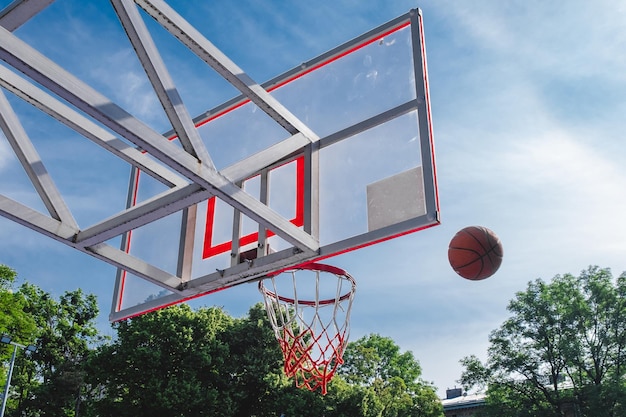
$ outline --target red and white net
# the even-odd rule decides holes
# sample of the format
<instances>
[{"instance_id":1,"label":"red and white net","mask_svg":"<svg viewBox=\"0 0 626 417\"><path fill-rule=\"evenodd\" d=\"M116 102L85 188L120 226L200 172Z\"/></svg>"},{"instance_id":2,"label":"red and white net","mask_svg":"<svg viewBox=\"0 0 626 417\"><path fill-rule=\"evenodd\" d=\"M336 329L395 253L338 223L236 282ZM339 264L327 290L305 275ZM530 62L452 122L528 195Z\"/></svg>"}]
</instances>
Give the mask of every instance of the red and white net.
<instances>
[{"instance_id":1,"label":"red and white net","mask_svg":"<svg viewBox=\"0 0 626 417\"><path fill-rule=\"evenodd\" d=\"M335 374L337 369L343 362L343 354L348 341L350 313L357 283L349 274L342 269L327 265L311 263L263 279L259 283L259 289L263 295L267 312L284 357L284 369L287 376L294 378L296 386L314 391L320 388L323 395L327 393L327 384Z\"/></svg>"}]
</instances>

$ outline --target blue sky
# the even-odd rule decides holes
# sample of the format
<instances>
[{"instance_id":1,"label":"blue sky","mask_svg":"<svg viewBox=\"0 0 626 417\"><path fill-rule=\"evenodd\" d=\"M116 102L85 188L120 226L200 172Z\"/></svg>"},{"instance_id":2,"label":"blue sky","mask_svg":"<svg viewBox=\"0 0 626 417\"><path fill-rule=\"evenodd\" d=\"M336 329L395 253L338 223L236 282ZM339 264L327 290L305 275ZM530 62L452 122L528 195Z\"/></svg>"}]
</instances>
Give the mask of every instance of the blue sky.
<instances>
[{"instance_id":1,"label":"blue sky","mask_svg":"<svg viewBox=\"0 0 626 417\"><path fill-rule=\"evenodd\" d=\"M393 338L404 350L411 350L423 366L423 378L436 384L441 394L461 376L460 358L473 354L485 359L489 333L507 318L506 303L531 280L578 272L592 264L611 268L615 276L626 270L626 223L621 216L626 203L625 95L626 91L626 7L618 2L475 1L471 2L355 1L281 2L277 1L173 1L169 3L256 81L265 81L417 6L424 16L442 220L440 226L340 256L328 262L352 272L359 285L352 316L352 340L372 332ZM59 0L15 33L153 127L165 130L165 118L107 2ZM50 131L38 123L24 124L39 152L51 163L50 169L82 226L124 208L128 167L65 130ZM78 288L99 295L102 328L106 333L115 269L0 217L0 262L15 268L21 280L27 280L56 295ZM453 272L447 263L447 244L456 231L467 225L483 225L495 231L504 243L504 264L495 276L480 282L464 281ZM175 70L181 81L181 93L193 116L231 97L233 91L217 81L201 63L182 64ZM0 192L38 209L38 203L22 177L3 138L0 142ZM244 285L194 301L193 305L220 305L235 316L243 315L252 304L261 300L255 285ZM82 156L74 165L64 163L69 150ZM11 100L19 114L33 112L27 106ZM210 97L194 94L201 86L211 90ZM166 60L178 60L175 46Z\"/></svg>"}]
</instances>

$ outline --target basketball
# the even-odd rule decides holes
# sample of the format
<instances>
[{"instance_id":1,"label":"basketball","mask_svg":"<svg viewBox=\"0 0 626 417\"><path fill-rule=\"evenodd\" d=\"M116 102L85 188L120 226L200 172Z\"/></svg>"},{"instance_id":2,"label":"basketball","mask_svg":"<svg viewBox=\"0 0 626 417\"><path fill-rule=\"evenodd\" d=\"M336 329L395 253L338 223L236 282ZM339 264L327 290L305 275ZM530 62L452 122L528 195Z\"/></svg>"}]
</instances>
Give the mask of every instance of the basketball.
<instances>
[{"instance_id":1,"label":"basketball","mask_svg":"<svg viewBox=\"0 0 626 417\"><path fill-rule=\"evenodd\" d=\"M449 244L448 255L449 263L458 275L469 280L481 280L492 276L499 268L501 264L503 255L503 249L500 241L493 231L485 227L479 226L469 226L459 231L452 239Z\"/></svg>"}]
</instances>

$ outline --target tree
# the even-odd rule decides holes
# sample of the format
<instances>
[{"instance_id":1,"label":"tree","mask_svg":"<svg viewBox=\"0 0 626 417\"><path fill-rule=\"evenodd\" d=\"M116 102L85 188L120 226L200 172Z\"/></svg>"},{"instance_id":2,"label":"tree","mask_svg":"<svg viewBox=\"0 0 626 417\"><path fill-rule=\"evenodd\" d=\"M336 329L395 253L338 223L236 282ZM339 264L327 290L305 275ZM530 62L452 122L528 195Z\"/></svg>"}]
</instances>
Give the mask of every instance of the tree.
<instances>
[{"instance_id":1,"label":"tree","mask_svg":"<svg viewBox=\"0 0 626 417\"><path fill-rule=\"evenodd\" d=\"M221 333L231 325L232 319L221 310L216 308L193 312L188 306L183 304L143 315L114 325L118 335L113 343L101 346L95 353L90 362L90 383L101 390L101 398L94 400L89 408L97 415L136 416L153 416L157 415L180 416L229 415L233 405L227 396L220 395L220 391L229 388L224 365L228 358L228 347L221 341Z\"/></svg>"},{"instance_id":2,"label":"tree","mask_svg":"<svg viewBox=\"0 0 626 417\"><path fill-rule=\"evenodd\" d=\"M350 384L360 388L359 393L362 397L360 405L361 409L360 415L367 416L396 417L407 416L442 416L442 407L433 387L421 379L421 368L410 351L401 353L399 348L392 339L373 334L348 344L344 356L344 364L339 370L338 374Z\"/></svg>"},{"instance_id":3,"label":"tree","mask_svg":"<svg viewBox=\"0 0 626 417\"><path fill-rule=\"evenodd\" d=\"M442 409L432 386L421 380L421 368L410 351L402 353L392 340L374 334L349 344L344 357L345 364L330 383L327 396L296 388L293 380L286 377L283 370L283 358L263 305L257 303L244 318L233 318L219 308L204 308L194 311L187 305L177 305L114 324L117 336L105 344L94 323L98 313L95 297L78 290L64 293L58 300L36 286L26 283L14 292L15 271L0 267L0 323L6 331L21 336L17 341L37 341L38 351L26 360L20 355L13 377L13 389L6 415L63 416L175 416L273 417L283 414L288 416L369 417L440 416ZM8 359L7 352L2 352L4 361Z\"/></svg>"},{"instance_id":4,"label":"tree","mask_svg":"<svg viewBox=\"0 0 626 417\"><path fill-rule=\"evenodd\" d=\"M322 403L315 404L315 397L300 390L296 391L292 388L292 383L285 375L283 371L283 358L263 305L259 303L253 306L246 317L233 321L232 325L224 334L224 340L229 347L229 360L226 366L230 379L228 385L231 389L229 394L236 405L233 415L242 417L255 416L275 416L284 413L288 415L299 414L293 406L301 406L300 410L311 412L316 409L323 412Z\"/></svg>"},{"instance_id":5,"label":"tree","mask_svg":"<svg viewBox=\"0 0 626 417\"><path fill-rule=\"evenodd\" d=\"M80 414L80 409L87 386L85 381L86 375L85 367L91 346L99 343L101 339L95 325L98 312L96 296L83 293L81 289L66 292L57 300L36 286L26 283L19 289L27 301L24 311L35 319L38 331L37 342L39 347L30 362L37 367L28 377L28 381L34 381L34 385L30 388L32 395L27 398L23 397L16 414L47 416L76 416Z\"/></svg>"},{"instance_id":6,"label":"tree","mask_svg":"<svg viewBox=\"0 0 626 417\"><path fill-rule=\"evenodd\" d=\"M626 388L622 382L625 375L626 275L622 274L616 281L609 270L591 266L577 277L570 274L556 276L549 284L540 279L530 282L526 290L518 293L508 306L512 316L490 335L487 363L483 365L476 357L471 356L463 359L464 370L461 381L465 387L485 385L489 387L487 402L500 410L508 404L521 411L507 415L540 416L563 416L566 409L574 407L584 416L614 416L623 414L622 398L626 395Z\"/></svg>"},{"instance_id":7,"label":"tree","mask_svg":"<svg viewBox=\"0 0 626 417\"><path fill-rule=\"evenodd\" d=\"M91 415L142 416L164 415L175 416L275 417L280 415L310 417L339 417L374 416L379 417L442 416L441 405L432 387L421 380L421 368L410 352L402 353L390 339L374 335L350 344L346 352L344 370L331 381L327 395L296 388L293 381L284 375L282 355L263 306L259 303L250 309L247 316L235 320L219 308L204 308L194 311L186 305L174 306L115 324L117 338L111 343L99 347L91 359L89 369L89 384L100 389L100 398L94 398L88 410Z\"/></svg>"},{"instance_id":8,"label":"tree","mask_svg":"<svg viewBox=\"0 0 626 417\"><path fill-rule=\"evenodd\" d=\"M25 283L15 290L16 272L0 264L0 332L9 334L16 342L24 344L37 343L37 353L17 355L11 383L12 387L5 415L72 416L78 415L84 385L84 363L91 346L99 340L94 321L98 313L95 296L83 294L81 290L67 292L57 300L36 286ZM6 350L2 348L2 359L6 360Z\"/></svg>"},{"instance_id":9,"label":"tree","mask_svg":"<svg viewBox=\"0 0 626 417\"><path fill-rule=\"evenodd\" d=\"M274 416L291 406L285 399L290 383L282 372L281 354L263 308L260 304L252 307L246 317L236 320L219 308L202 308L196 311L183 304L160 310L116 324L117 338L113 343L100 347L91 362L92 385L101 387L102 397L93 401L91 410L94 414L124 416L152 416L157 415L180 416Z\"/></svg>"},{"instance_id":10,"label":"tree","mask_svg":"<svg viewBox=\"0 0 626 417\"><path fill-rule=\"evenodd\" d=\"M32 340L36 328L34 320L32 317L24 312L25 301L23 294L14 291L13 287L17 278L17 273L12 269L5 265L0 264L0 333L9 335L14 339L18 341L23 341Z\"/></svg>"},{"instance_id":11,"label":"tree","mask_svg":"<svg viewBox=\"0 0 626 417\"><path fill-rule=\"evenodd\" d=\"M5 265L0 264L0 334L8 334L16 343L29 344L37 339L35 319L24 310L27 302L22 293L14 290L17 274L14 270ZM13 392L17 392L19 396L18 402L28 394L28 387L29 377L34 372L33 363L20 354L16 356L16 362L12 379ZM0 371L0 381L6 381L8 365L14 347L1 344L0 349L0 358L3 365ZM9 411L16 407L13 394L9 399L7 406Z\"/></svg>"}]
</instances>

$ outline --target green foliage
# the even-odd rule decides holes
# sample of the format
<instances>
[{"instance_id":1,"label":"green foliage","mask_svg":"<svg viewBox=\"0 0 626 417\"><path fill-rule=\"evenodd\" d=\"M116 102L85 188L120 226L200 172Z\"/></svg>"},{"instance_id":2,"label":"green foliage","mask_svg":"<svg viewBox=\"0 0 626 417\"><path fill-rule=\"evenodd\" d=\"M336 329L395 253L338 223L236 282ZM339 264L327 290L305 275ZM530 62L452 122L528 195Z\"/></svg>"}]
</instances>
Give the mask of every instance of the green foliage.
<instances>
[{"instance_id":1,"label":"green foliage","mask_svg":"<svg viewBox=\"0 0 626 417\"><path fill-rule=\"evenodd\" d=\"M222 374L227 377L225 366L228 356L228 346L224 344L220 337L224 329L231 324L232 319L219 309L207 309L194 313L187 305L180 305L148 314L116 324L117 338L112 344L100 347L90 360L90 383L102 390L101 398L94 401L92 407L100 415L132 416L153 415L183 416L188 415L219 415L221 410L227 411L234 406L226 396L220 396L220 390L228 388L227 378L220 378Z\"/></svg>"},{"instance_id":2,"label":"green foliage","mask_svg":"<svg viewBox=\"0 0 626 417\"><path fill-rule=\"evenodd\" d=\"M281 389L289 384L281 370L282 366L282 356L267 318L267 314L262 304L257 304L250 309L246 318L234 321L230 329L225 333L224 341L229 347L229 360L226 367L230 376L229 387L231 387L230 395L238 406L236 415L246 416L257 415L274 415L276 411L276 404L280 402Z\"/></svg>"},{"instance_id":3,"label":"green foliage","mask_svg":"<svg viewBox=\"0 0 626 417\"><path fill-rule=\"evenodd\" d=\"M371 385L376 381L383 380L387 381L394 377L398 377L410 384L417 382L421 374L421 368L419 364L414 358L411 352L400 353L400 348L391 339L374 334L362 338L355 342L349 344L344 355L345 364L339 372L346 377L348 381L361 385Z\"/></svg>"},{"instance_id":4,"label":"green foliage","mask_svg":"<svg viewBox=\"0 0 626 417\"><path fill-rule=\"evenodd\" d=\"M336 417L346 417L359 416L363 415L363 400L367 392L367 388L348 383L342 376L335 376L330 382L328 388L328 393L324 399L326 403L326 415Z\"/></svg>"},{"instance_id":5,"label":"green foliage","mask_svg":"<svg viewBox=\"0 0 626 417\"><path fill-rule=\"evenodd\" d=\"M0 264L0 333L9 335L13 341L23 344L29 344L37 338L35 321L32 316L26 313L25 309L27 301L22 293L14 290L14 286L17 279L17 273L7 266ZM15 408L27 392L28 376L34 372L33 363L25 358L25 353L18 349L12 380L12 389L9 394L7 406L7 416ZM2 365L0 372L1 381L6 381L9 362L14 349L10 346L2 344L0 348L0 358Z\"/></svg>"},{"instance_id":6,"label":"green foliage","mask_svg":"<svg viewBox=\"0 0 626 417\"><path fill-rule=\"evenodd\" d=\"M90 353L90 346L99 342L100 338L94 322L98 314L97 302L94 295L86 295L80 289L66 292L57 300L33 285L25 284L20 289L27 299L25 312L35 318L38 329L38 350L33 356L33 362L37 367L35 375L38 383L30 387L31 397L25 398L18 410L30 415L49 416L73 416L78 415L86 389L86 361Z\"/></svg>"},{"instance_id":7,"label":"green foliage","mask_svg":"<svg viewBox=\"0 0 626 417\"><path fill-rule=\"evenodd\" d=\"M92 404L93 411L102 415L133 416L167 415L172 416L252 416L276 415L281 390L289 384L281 371L281 357L265 312L259 304L251 308L247 317L235 320L219 308L203 308L194 312L186 305L177 305L116 324L117 338L113 343L99 348L91 362L93 385L101 388L103 396Z\"/></svg>"},{"instance_id":8,"label":"green foliage","mask_svg":"<svg viewBox=\"0 0 626 417\"><path fill-rule=\"evenodd\" d=\"M507 307L513 315L490 335L490 344L487 363L483 364L475 357L471 356L463 359L464 370L461 381L465 387L488 386L488 403L493 411L490 415L496 415L503 410L509 410L504 414L515 416L560 416L568 409L574 409L582 416L614 416L623 414L622 398L626 395L626 388L623 383L626 372L626 275L622 274L616 281L609 270L591 266L577 277L570 274L557 275L549 284L539 279L529 283L526 291L519 292Z\"/></svg>"},{"instance_id":9,"label":"green foliage","mask_svg":"<svg viewBox=\"0 0 626 417\"><path fill-rule=\"evenodd\" d=\"M343 417L370 416L384 417L423 416L441 416L441 406L432 387L420 380L421 369L410 352L402 353L391 340L374 335L349 345L346 366L351 369L360 369L363 374L355 376L345 372L331 381L327 395L295 388L294 383L284 375L282 357L263 306L258 304L250 309L246 318L234 319L218 308L202 308L195 312L185 305L175 306L116 324L117 336L115 342L99 347L90 362L90 385L99 388L101 395L92 401L88 411L92 415L141 416L165 415L172 416L201 416L205 415L270 417L280 415ZM364 356L357 352L369 352Z\"/></svg>"},{"instance_id":10,"label":"green foliage","mask_svg":"<svg viewBox=\"0 0 626 417\"><path fill-rule=\"evenodd\" d=\"M12 287L15 282L16 274L10 268L0 265L0 321L2 332L11 335L15 341L27 345L35 342L39 350L33 354L20 350L17 355L11 383L11 389L6 416L28 415L39 416L74 416L78 414L85 387L85 360L90 351L90 346L100 340L94 322L98 314L96 299L93 295L84 295L81 290L65 293L57 300L47 293L35 286L25 283L16 291Z\"/></svg>"},{"instance_id":11,"label":"green foliage","mask_svg":"<svg viewBox=\"0 0 626 417\"><path fill-rule=\"evenodd\" d=\"M442 409L433 387L421 380L421 369L411 352L404 352L390 339L375 334L348 344L340 372L329 382L327 395L296 388L293 380L284 376L282 356L262 303L253 306L244 318L233 318L219 308L202 308L195 311L183 304L146 314L114 325L115 338L106 342L94 325L98 312L95 297L78 290L64 293L59 299L27 282L14 292L16 273L9 268L0 266L0 325L19 342L37 341L38 351L32 355L21 352L16 363L7 416L121 416L174 416L275 417L279 415L309 417L385 417L442 416ZM11 352L5 347L0 353L6 364Z\"/></svg>"},{"instance_id":12,"label":"green foliage","mask_svg":"<svg viewBox=\"0 0 626 417\"><path fill-rule=\"evenodd\" d=\"M361 397L361 410L359 414L365 417L376 416L394 417L409 416L437 416L442 415L442 407L433 387L421 380L421 367L410 351L401 353L399 348L392 339L372 334L349 344L344 355L344 364L339 370L339 374L350 384L361 389L357 391Z\"/></svg>"},{"instance_id":13,"label":"green foliage","mask_svg":"<svg viewBox=\"0 0 626 417\"><path fill-rule=\"evenodd\" d=\"M10 335L17 342L27 342L35 339L35 330L36 328L34 319L24 311L26 303L26 301L22 293L14 291L13 287L17 278L17 273L7 266L0 264L0 333ZM3 361L9 361L11 349L3 346L0 355Z\"/></svg>"}]
</instances>

